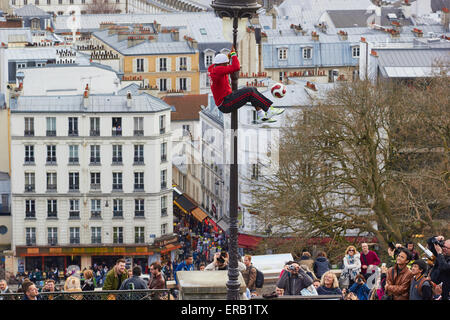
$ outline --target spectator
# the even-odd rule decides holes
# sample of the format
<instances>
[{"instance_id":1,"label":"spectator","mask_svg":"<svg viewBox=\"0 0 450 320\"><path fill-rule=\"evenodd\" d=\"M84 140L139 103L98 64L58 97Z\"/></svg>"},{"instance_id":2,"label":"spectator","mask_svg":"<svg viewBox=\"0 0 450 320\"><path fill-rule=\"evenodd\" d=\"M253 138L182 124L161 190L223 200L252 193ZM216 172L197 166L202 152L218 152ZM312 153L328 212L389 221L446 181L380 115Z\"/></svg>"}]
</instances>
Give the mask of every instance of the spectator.
<instances>
[{"instance_id":1,"label":"spectator","mask_svg":"<svg viewBox=\"0 0 450 320\"><path fill-rule=\"evenodd\" d=\"M311 255L308 251L304 251L303 250L302 255L298 263L301 265L305 265L307 266L309 270L313 270L314 262L314 261L311 256Z\"/></svg>"},{"instance_id":2,"label":"spectator","mask_svg":"<svg viewBox=\"0 0 450 320\"><path fill-rule=\"evenodd\" d=\"M287 263L286 261L283 269L280 273L279 278L281 278L284 273L285 272L289 270L290 264L291 266L294 262L295 264L295 261L288 261Z\"/></svg>"},{"instance_id":3,"label":"spectator","mask_svg":"<svg viewBox=\"0 0 450 320\"><path fill-rule=\"evenodd\" d=\"M299 263L299 264L301 268L310 278L314 280L317 279L317 278L314 273L315 272L313 272L309 269L307 265L303 265Z\"/></svg>"},{"instance_id":4,"label":"spectator","mask_svg":"<svg viewBox=\"0 0 450 320\"><path fill-rule=\"evenodd\" d=\"M384 288L385 288L386 280L386 275L388 268L387 268L385 263L383 263L380 269L380 279L378 287L376 290L376 293L378 300L381 300L385 293Z\"/></svg>"},{"instance_id":5,"label":"spectator","mask_svg":"<svg viewBox=\"0 0 450 320\"><path fill-rule=\"evenodd\" d=\"M123 281L119 289L120 290L143 290L148 288L146 282L142 279L140 277L142 273L142 269L140 266L136 265L131 270L133 275L124 281Z\"/></svg>"},{"instance_id":6,"label":"spectator","mask_svg":"<svg viewBox=\"0 0 450 320\"><path fill-rule=\"evenodd\" d=\"M362 274L358 274L355 279L355 283L349 288L349 292L353 292L358 298L358 300L369 300L369 296L370 290L365 283L365 278Z\"/></svg>"},{"instance_id":7,"label":"spectator","mask_svg":"<svg viewBox=\"0 0 450 320\"><path fill-rule=\"evenodd\" d=\"M120 259L118 260L117 260L116 264L106 275L102 290L118 290L121 286L123 281L125 281L128 277L125 267L125 261L124 259Z\"/></svg>"},{"instance_id":8,"label":"spectator","mask_svg":"<svg viewBox=\"0 0 450 320\"><path fill-rule=\"evenodd\" d=\"M320 287L320 281L321 283L320 279L316 279L313 281L313 285L317 291L318 287Z\"/></svg>"},{"instance_id":9,"label":"spectator","mask_svg":"<svg viewBox=\"0 0 450 320\"><path fill-rule=\"evenodd\" d=\"M173 270L172 269L172 263L170 261L166 261L162 267L161 271L163 276L166 282L167 281L171 279L171 275Z\"/></svg>"},{"instance_id":10,"label":"spectator","mask_svg":"<svg viewBox=\"0 0 450 320\"><path fill-rule=\"evenodd\" d=\"M369 250L368 245L367 243L362 243L361 245L362 251L360 255L361 267L361 274L363 274L367 280L375 270L376 268L380 263L381 262L377 254L373 251Z\"/></svg>"},{"instance_id":11,"label":"spectator","mask_svg":"<svg viewBox=\"0 0 450 320\"><path fill-rule=\"evenodd\" d=\"M92 270L86 270L83 272L84 280L85 278L84 283L82 287L82 291L94 291L96 287L96 281Z\"/></svg>"},{"instance_id":12,"label":"spectator","mask_svg":"<svg viewBox=\"0 0 450 320\"><path fill-rule=\"evenodd\" d=\"M357 251L355 247L351 245L347 247L345 255L343 259L343 263L344 267L341 275L341 279L343 279L342 284L343 287L351 287L355 282L356 276L361 272L361 266L360 255Z\"/></svg>"},{"instance_id":13,"label":"spectator","mask_svg":"<svg viewBox=\"0 0 450 320\"><path fill-rule=\"evenodd\" d=\"M175 270L174 275L175 281L177 285L179 285L177 276L177 272L180 271L194 271L193 258L191 254L187 254L185 257L185 260L178 265Z\"/></svg>"},{"instance_id":14,"label":"spectator","mask_svg":"<svg viewBox=\"0 0 450 320\"><path fill-rule=\"evenodd\" d=\"M388 269L387 274L385 289L385 294L392 296L393 300L409 300L409 293L412 276L411 271L407 267L407 265L410 260L410 252L405 248L400 248L397 257L396 261L396 265Z\"/></svg>"},{"instance_id":15,"label":"spectator","mask_svg":"<svg viewBox=\"0 0 450 320\"><path fill-rule=\"evenodd\" d=\"M205 267L205 262L204 264L203 262L199 264L199 269L200 271L204 271L206 266Z\"/></svg>"},{"instance_id":16,"label":"spectator","mask_svg":"<svg viewBox=\"0 0 450 320\"><path fill-rule=\"evenodd\" d=\"M319 252L317 257L313 265L313 270L315 274L318 278L322 278L323 274L324 274L331 269L331 266L324 251L320 251L322 252Z\"/></svg>"},{"instance_id":17,"label":"spectator","mask_svg":"<svg viewBox=\"0 0 450 320\"><path fill-rule=\"evenodd\" d=\"M282 275L278 281L276 285L276 289L283 289L284 295L301 295L301 291L305 288L308 288L312 283L313 285L313 280L301 269L299 263L293 262L288 268Z\"/></svg>"},{"instance_id":18,"label":"spectator","mask_svg":"<svg viewBox=\"0 0 450 320\"><path fill-rule=\"evenodd\" d=\"M211 263L205 267L205 271L224 270L228 270L229 259L229 255L226 251L222 251L220 252L216 252L214 255L213 262ZM242 262L238 261L238 267L241 272L245 270L246 268L244 264Z\"/></svg>"},{"instance_id":19,"label":"spectator","mask_svg":"<svg viewBox=\"0 0 450 320\"><path fill-rule=\"evenodd\" d=\"M439 284L442 282L442 300L448 300L449 296L450 286L450 239L445 240L443 236L431 237L427 242L428 247L433 254L436 258L434 262L433 270L430 274L431 279L434 283Z\"/></svg>"},{"instance_id":20,"label":"spectator","mask_svg":"<svg viewBox=\"0 0 450 320\"><path fill-rule=\"evenodd\" d=\"M251 261L252 257L249 255L245 255L244 258L244 264L246 268L246 269L241 272L247 287L250 291L250 293L256 291L256 280L257 272Z\"/></svg>"},{"instance_id":21,"label":"spectator","mask_svg":"<svg viewBox=\"0 0 450 320\"><path fill-rule=\"evenodd\" d=\"M410 242L407 242L406 247L411 253L411 261L415 261L419 259L420 257L418 252L416 251L415 250L415 246L413 242L412 241L408 241Z\"/></svg>"},{"instance_id":22,"label":"spectator","mask_svg":"<svg viewBox=\"0 0 450 320\"><path fill-rule=\"evenodd\" d=\"M22 286L22 290L24 294L24 296L22 300L41 300L39 296L39 292L35 284L31 281L25 281Z\"/></svg>"},{"instance_id":23,"label":"spectator","mask_svg":"<svg viewBox=\"0 0 450 320\"><path fill-rule=\"evenodd\" d=\"M0 294L3 294L12 293L14 292L10 290L7 284L7 281L3 279L1 280L0 281ZM13 296L8 297L2 296L0 296L0 300L15 300Z\"/></svg>"},{"instance_id":24,"label":"spectator","mask_svg":"<svg viewBox=\"0 0 450 320\"><path fill-rule=\"evenodd\" d=\"M338 295L342 296L342 291L340 290L338 280L335 274L331 271L327 271L322 275L320 285L317 289L317 293L320 295Z\"/></svg>"},{"instance_id":25,"label":"spectator","mask_svg":"<svg viewBox=\"0 0 450 320\"><path fill-rule=\"evenodd\" d=\"M432 300L433 296L433 290L432 286L430 282L426 276L427 272L427 263L423 260L416 260L412 263L411 272L413 276L411 283L409 296L409 300Z\"/></svg>"},{"instance_id":26,"label":"spectator","mask_svg":"<svg viewBox=\"0 0 450 320\"><path fill-rule=\"evenodd\" d=\"M163 289L166 287L166 283L162 274L161 269L162 271L161 266L158 262L155 262L151 264L150 268L150 272L151 276L149 280L148 287L150 289ZM161 293L151 293L152 299L158 300L161 299Z\"/></svg>"}]
</instances>

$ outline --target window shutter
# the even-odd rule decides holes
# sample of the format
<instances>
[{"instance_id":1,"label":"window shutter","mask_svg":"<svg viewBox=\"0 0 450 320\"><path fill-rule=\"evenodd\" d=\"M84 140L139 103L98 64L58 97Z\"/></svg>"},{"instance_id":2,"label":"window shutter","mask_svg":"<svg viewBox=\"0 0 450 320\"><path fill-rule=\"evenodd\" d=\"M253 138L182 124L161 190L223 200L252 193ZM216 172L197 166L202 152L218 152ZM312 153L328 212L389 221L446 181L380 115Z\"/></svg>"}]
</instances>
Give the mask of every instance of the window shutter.
<instances>
[{"instance_id":1,"label":"window shutter","mask_svg":"<svg viewBox=\"0 0 450 320\"><path fill-rule=\"evenodd\" d=\"M160 58L156 58L155 60L156 66L155 68L156 72L160 72ZM159 79L158 81L158 87L159 85Z\"/></svg>"},{"instance_id":2,"label":"window shutter","mask_svg":"<svg viewBox=\"0 0 450 320\"><path fill-rule=\"evenodd\" d=\"M180 58L182 57L176 57L176 69L174 70L179 71L180 71Z\"/></svg>"},{"instance_id":3,"label":"window shutter","mask_svg":"<svg viewBox=\"0 0 450 320\"><path fill-rule=\"evenodd\" d=\"M180 88L179 81L180 83L180 78L176 78L176 89L177 91L181 89Z\"/></svg>"},{"instance_id":4,"label":"window shutter","mask_svg":"<svg viewBox=\"0 0 450 320\"><path fill-rule=\"evenodd\" d=\"M190 92L191 90L191 79L189 76L186 81L186 83L187 91Z\"/></svg>"},{"instance_id":5,"label":"window shutter","mask_svg":"<svg viewBox=\"0 0 450 320\"><path fill-rule=\"evenodd\" d=\"M160 90L161 89L160 86L160 78L157 78L156 81L156 87Z\"/></svg>"},{"instance_id":6,"label":"window shutter","mask_svg":"<svg viewBox=\"0 0 450 320\"><path fill-rule=\"evenodd\" d=\"M137 59L133 59L132 62L132 72L135 73L137 72Z\"/></svg>"},{"instance_id":7,"label":"window shutter","mask_svg":"<svg viewBox=\"0 0 450 320\"><path fill-rule=\"evenodd\" d=\"M144 71L145 73L149 72L149 69L148 58L145 58L143 59L144 63Z\"/></svg>"},{"instance_id":8,"label":"window shutter","mask_svg":"<svg viewBox=\"0 0 450 320\"><path fill-rule=\"evenodd\" d=\"M171 60L173 60L169 57L166 59L167 63L167 72L170 72L171 70Z\"/></svg>"},{"instance_id":9,"label":"window shutter","mask_svg":"<svg viewBox=\"0 0 450 320\"><path fill-rule=\"evenodd\" d=\"M172 89L172 85L171 80L173 79L169 78L167 80L167 90L171 90Z\"/></svg>"},{"instance_id":10,"label":"window shutter","mask_svg":"<svg viewBox=\"0 0 450 320\"><path fill-rule=\"evenodd\" d=\"M191 57L187 57L187 71L191 71Z\"/></svg>"}]
</instances>

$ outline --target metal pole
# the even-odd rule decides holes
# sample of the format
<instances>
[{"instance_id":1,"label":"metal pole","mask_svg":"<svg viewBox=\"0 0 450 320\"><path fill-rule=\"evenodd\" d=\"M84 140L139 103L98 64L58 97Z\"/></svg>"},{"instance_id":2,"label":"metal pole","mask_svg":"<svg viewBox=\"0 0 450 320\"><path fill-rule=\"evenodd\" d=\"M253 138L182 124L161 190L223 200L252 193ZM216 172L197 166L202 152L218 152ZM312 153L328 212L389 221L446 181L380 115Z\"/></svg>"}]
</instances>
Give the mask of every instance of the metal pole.
<instances>
[{"instance_id":1,"label":"metal pole","mask_svg":"<svg viewBox=\"0 0 450 320\"><path fill-rule=\"evenodd\" d=\"M228 271L227 294L227 300L239 300L239 293L240 283L238 280L239 275L238 262L238 227L237 223L238 217L238 193L239 189L238 180L238 136L237 132L238 126L238 111L234 110L231 114L231 153L230 176L230 215L229 238L229 262ZM237 53L238 18L236 15L233 19L233 45ZM238 82L239 70L231 75L232 92L238 89Z\"/></svg>"}]
</instances>

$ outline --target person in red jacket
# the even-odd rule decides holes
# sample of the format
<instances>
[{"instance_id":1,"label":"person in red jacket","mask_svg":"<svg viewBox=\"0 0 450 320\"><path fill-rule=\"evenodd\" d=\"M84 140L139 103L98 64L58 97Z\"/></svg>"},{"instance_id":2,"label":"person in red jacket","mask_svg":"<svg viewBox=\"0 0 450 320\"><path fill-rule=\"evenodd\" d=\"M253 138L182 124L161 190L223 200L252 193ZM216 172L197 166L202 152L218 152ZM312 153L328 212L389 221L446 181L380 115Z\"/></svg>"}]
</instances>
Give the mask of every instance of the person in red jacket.
<instances>
[{"instance_id":1,"label":"person in red jacket","mask_svg":"<svg viewBox=\"0 0 450 320\"><path fill-rule=\"evenodd\" d=\"M381 262L377 254L373 251L369 250L368 244L366 243L362 243L361 245L362 251L360 255L361 267L361 274L363 274L366 280L371 276L374 271L375 273L375 267L379 265Z\"/></svg>"},{"instance_id":2,"label":"person in red jacket","mask_svg":"<svg viewBox=\"0 0 450 320\"><path fill-rule=\"evenodd\" d=\"M208 67L208 75L213 96L216 104L221 112L225 113L229 113L240 108L249 102L254 106L257 111L257 122L273 122L272 116L281 114L285 109L275 108L272 106L273 102L260 93L255 87L246 87L233 91L230 86L229 75L230 74L240 70L240 64L236 53L233 49L229 56L222 54L216 55L213 60L213 64ZM231 65L228 63L231 57Z\"/></svg>"}]
</instances>

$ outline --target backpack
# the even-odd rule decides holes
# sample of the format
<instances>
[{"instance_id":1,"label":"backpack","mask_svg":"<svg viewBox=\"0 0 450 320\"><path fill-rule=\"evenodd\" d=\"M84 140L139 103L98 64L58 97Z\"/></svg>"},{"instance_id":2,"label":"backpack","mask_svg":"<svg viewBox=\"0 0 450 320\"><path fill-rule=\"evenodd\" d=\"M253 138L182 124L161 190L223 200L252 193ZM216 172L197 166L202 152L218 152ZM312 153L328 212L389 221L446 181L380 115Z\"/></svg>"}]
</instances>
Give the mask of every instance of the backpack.
<instances>
[{"instance_id":1,"label":"backpack","mask_svg":"<svg viewBox=\"0 0 450 320\"><path fill-rule=\"evenodd\" d=\"M254 267L256 271L256 280L255 282L256 288L262 288L264 283L264 275L261 271Z\"/></svg>"},{"instance_id":2,"label":"backpack","mask_svg":"<svg viewBox=\"0 0 450 320\"><path fill-rule=\"evenodd\" d=\"M431 279L430 277L424 277L426 276L422 277L417 285L417 289L420 296L422 296L422 290L423 284L427 281L429 282L432 290L432 295L436 295L435 289L436 285Z\"/></svg>"}]
</instances>

